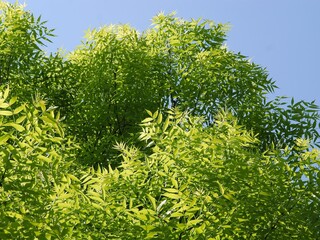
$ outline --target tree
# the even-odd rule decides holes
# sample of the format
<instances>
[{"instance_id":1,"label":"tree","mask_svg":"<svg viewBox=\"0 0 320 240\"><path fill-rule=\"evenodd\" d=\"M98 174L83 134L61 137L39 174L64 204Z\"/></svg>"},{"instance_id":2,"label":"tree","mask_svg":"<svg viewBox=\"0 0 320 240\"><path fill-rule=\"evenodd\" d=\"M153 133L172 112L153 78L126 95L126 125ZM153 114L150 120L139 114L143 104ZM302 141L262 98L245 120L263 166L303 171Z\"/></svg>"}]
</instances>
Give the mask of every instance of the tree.
<instances>
[{"instance_id":1,"label":"tree","mask_svg":"<svg viewBox=\"0 0 320 240\"><path fill-rule=\"evenodd\" d=\"M75 100L76 111L69 124L77 135L84 143L84 148L90 159L93 153L95 161L104 164L107 159L112 160L112 146L115 140L128 140L129 134L137 131L136 125L144 118L145 109L154 110L158 109L162 110L178 106L182 111L187 110L194 115L205 117L205 125L211 125L214 121L214 117L221 108L227 109L249 130L253 130L261 141L260 146L262 150L267 149L272 143L282 147L286 145L293 146L296 138L303 137L311 140L311 144L316 144L319 136L317 126L319 117L318 108L314 102L309 103L304 101L296 102L292 99L291 103L280 97L274 100L268 101L266 94L272 92L276 87L273 81L269 79L266 70L248 60L245 56L228 50L224 43L226 35L226 26L221 24L215 24L211 21L192 20L188 21L176 18L173 14L167 16L160 14L153 19L153 28L140 34L128 26L111 26L91 31L86 34L87 41L68 56L77 74L78 81L77 85L78 91ZM92 165L92 160L85 159Z\"/></svg>"},{"instance_id":2,"label":"tree","mask_svg":"<svg viewBox=\"0 0 320 240\"><path fill-rule=\"evenodd\" d=\"M107 237L110 232L121 239L234 239L300 239L298 238L315 239L319 236L319 196L317 174L318 176L319 152L316 148L309 152L307 142L300 139L296 140L295 148L300 148L301 153L291 156L291 149L269 151L262 154L257 147L260 142L254 135L238 125L237 120L230 114L221 112L217 117L214 125L208 128L203 126L204 120L178 111L169 111L166 118L159 112L151 113L142 123L143 128L140 134L140 139L145 142L145 149L141 151L134 147L127 147L122 144L116 145L122 154L123 160L118 171L96 171L96 176L92 179L107 191L105 195L101 194L101 200L96 199L97 203L105 201L109 210L95 222L96 226L107 217L113 223L104 227ZM287 161L293 158L300 161ZM109 187L115 183L116 188ZM121 229L116 235L117 229Z\"/></svg>"},{"instance_id":3,"label":"tree","mask_svg":"<svg viewBox=\"0 0 320 240\"><path fill-rule=\"evenodd\" d=\"M0 93L0 127L1 131L0 142L0 214L1 218L0 225L0 238L5 239L23 239L31 236L45 239L52 235L55 238L57 232L62 231L60 223L69 218L63 212L63 204L64 200L59 199L60 195L66 194L65 188L72 194L71 188L68 189L70 178L74 178L71 173L75 163L76 146L71 140L64 136L63 128L59 125L60 114L56 114L52 108L46 108L44 101L40 100L35 101L33 105L25 104L17 104L17 97L9 98L9 87ZM57 208L61 211L62 215L56 213ZM58 219L62 216L64 219Z\"/></svg>"},{"instance_id":4,"label":"tree","mask_svg":"<svg viewBox=\"0 0 320 240\"><path fill-rule=\"evenodd\" d=\"M57 53L47 56L41 48L48 42L52 42L49 38L54 36L52 29L48 29L45 25L47 21L42 21L41 17L35 18L29 11L24 11L24 6L17 4L11 4L1 1L0 7L0 84L3 86L7 84L11 85L12 94L19 95L19 100L31 102L37 92L51 105L59 106L60 110L64 115L68 114L67 109L71 102L73 92L71 78L71 73L68 69L68 63L60 53Z\"/></svg>"},{"instance_id":5,"label":"tree","mask_svg":"<svg viewBox=\"0 0 320 240\"><path fill-rule=\"evenodd\" d=\"M216 239L319 239L320 219L319 167L318 132L319 110L314 102L294 102L281 97L268 101L265 95L277 86L269 79L266 70L255 64L239 53L232 52L225 47L226 26L209 21L177 19L174 15L159 15L154 18L152 28L140 34L129 26L111 26L87 32L87 42L68 55L56 54L46 55L41 49L43 42L53 35L43 22L17 4L10 4L0 1L0 75L1 79L0 106L0 239L7 239Z\"/></svg>"}]
</instances>

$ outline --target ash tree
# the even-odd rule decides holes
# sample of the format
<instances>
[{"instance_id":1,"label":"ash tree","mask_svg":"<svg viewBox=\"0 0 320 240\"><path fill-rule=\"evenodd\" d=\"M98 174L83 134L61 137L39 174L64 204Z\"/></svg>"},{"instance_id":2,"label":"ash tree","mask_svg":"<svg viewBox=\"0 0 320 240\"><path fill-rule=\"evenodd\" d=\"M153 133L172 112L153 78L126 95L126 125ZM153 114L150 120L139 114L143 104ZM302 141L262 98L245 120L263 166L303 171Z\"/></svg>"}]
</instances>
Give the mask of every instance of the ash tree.
<instances>
[{"instance_id":1,"label":"ash tree","mask_svg":"<svg viewBox=\"0 0 320 240\"><path fill-rule=\"evenodd\" d=\"M249 61L247 57L229 50L225 44L227 26L209 21L194 20L188 21L177 18L172 14L168 16L161 14L153 19L153 27L142 33L138 33L135 29L125 25L104 27L87 32L86 36L87 40L76 50L68 55L76 74L78 90L74 102L76 108L69 123L73 130L84 143L84 148L90 159L93 153L97 162L103 163L113 158L112 146L115 140L130 139L130 135L137 130L137 125L145 116L145 109L154 111L158 109L163 110L173 107L179 107L182 111L186 110L194 115L205 117L205 124L208 126L214 123L216 114L222 109L230 111L246 129L254 131L258 136L262 150L268 149L273 143L279 147L293 146L295 139L300 137L310 139L312 144L316 144L319 134L317 130L318 118L318 108L314 102L288 100L280 96L271 101L267 99L267 94L273 92L276 87L275 83L269 78L266 70L260 66Z\"/></svg>"},{"instance_id":2,"label":"ash tree","mask_svg":"<svg viewBox=\"0 0 320 240\"><path fill-rule=\"evenodd\" d=\"M141 33L127 25L108 26L87 31L85 41L72 52L47 54L41 49L53 39L53 30L46 28L46 23L19 5L0 2L0 239L7 239L268 239L319 239L320 232L319 153L319 114L316 102L296 101L281 96L271 100L266 95L276 89L275 82L270 79L266 70L239 53L234 53L225 46L227 26L206 20L186 20L178 18L173 14L154 16L151 28Z\"/></svg>"}]
</instances>

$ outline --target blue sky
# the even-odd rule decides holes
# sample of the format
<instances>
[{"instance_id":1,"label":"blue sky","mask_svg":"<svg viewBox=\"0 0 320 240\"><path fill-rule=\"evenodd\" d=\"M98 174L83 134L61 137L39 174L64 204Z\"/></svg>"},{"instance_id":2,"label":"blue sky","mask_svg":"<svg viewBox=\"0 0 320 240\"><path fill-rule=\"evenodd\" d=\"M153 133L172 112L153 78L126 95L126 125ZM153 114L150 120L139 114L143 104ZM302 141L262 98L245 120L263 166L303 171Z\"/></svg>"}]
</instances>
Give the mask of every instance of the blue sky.
<instances>
[{"instance_id":1,"label":"blue sky","mask_svg":"<svg viewBox=\"0 0 320 240\"><path fill-rule=\"evenodd\" d=\"M276 81L279 88L275 94L293 97L297 100L316 100L316 104L320 104L319 98L320 80L319 74L320 68L320 0L312 0L225 0L141 0L53 0L49 1L39 0L22 0L18 2L27 4L27 8L37 16L42 15L43 20L48 20L47 26L56 29L55 33L57 37L53 40L53 44L48 45L48 51L56 51L59 47L70 51L80 44L85 32L88 28L97 28L104 25L124 23L128 23L140 31L150 27L152 17L161 11L168 13L176 11L178 16L186 19L195 18L201 18L213 20L218 23L229 23L231 28L228 34L227 46L230 50L241 53L267 69L271 78Z\"/></svg>"}]
</instances>

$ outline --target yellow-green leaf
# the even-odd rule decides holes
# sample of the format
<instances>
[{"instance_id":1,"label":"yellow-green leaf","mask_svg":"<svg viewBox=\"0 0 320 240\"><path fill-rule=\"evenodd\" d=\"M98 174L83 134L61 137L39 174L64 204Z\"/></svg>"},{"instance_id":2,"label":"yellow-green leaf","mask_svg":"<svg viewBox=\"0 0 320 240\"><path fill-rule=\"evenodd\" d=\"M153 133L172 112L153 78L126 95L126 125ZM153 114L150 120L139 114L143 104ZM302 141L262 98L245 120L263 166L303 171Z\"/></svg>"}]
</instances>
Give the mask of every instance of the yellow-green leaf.
<instances>
[{"instance_id":1,"label":"yellow-green leaf","mask_svg":"<svg viewBox=\"0 0 320 240\"><path fill-rule=\"evenodd\" d=\"M156 239L154 237L158 235L160 233L156 231L151 231L153 232L149 232L146 237L146 239Z\"/></svg>"},{"instance_id":2,"label":"yellow-green leaf","mask_svg":"<svg viewBox=\"0 0 320 240\"><path fill-rule=\"evenodd\" d=\"M6 103L2 102L4 103L0 103L0 108L6 108L10 106L10 104Z\"/></svg>"},{"instance_id":3,"label":"yellow-green leaf","mask_svg":"<svg viewBox=\"0 0 320 240\"><path fill-rule=\"evenodd\" d=\"M80 180L75 176L71 174L67 174L68 177L73 180L77 182L80 182Z\"/></svg>"},{"instance_id":4,"label":"yellow-green leaf","mask_svg":"<svg viewBox=\"0 0 320 240\"><path fill-rule=\"evenodd\" d=\"M163 129L162 129L164 133L168 127L170 120L169 116L168 116L165 121L164 126L163 124Z\"/></svg>"},{"instance_id":5,"label":"yellow-green leaf","mask_svg":"<svg viewBox=\"0 0 320 240\"><path fill-rule=\"evenodd\" d=\"M92 202L91 205L96 208L98 209L102 209L104 208L100 205Z\"/></svg>"},{"instance_id":6,"label":"yellow-green leaf","mask_svg":"<svg viewBox=\"0 0 320 240\"><path fill-rule=\"evenodd\" d=\"M224 197L229 200L229 201L234 202L236 201L231 194L223 194L223 198Z\"/></svg>"},{"instance_id":7,"label":"yellow-green leaf","mask_svg":"<svg viewBox=\"0 0 320 240\"><path fill-rule=\"evenodd\" d=\"M0 111L0 115L6 116L10 116L14 114L13 113L12 111L8 111L2 110L4 111Z\"/></svg>"},{"instance_id":8,"label":"yellow-green leaf","mask_svg":"<svg viewBox=\"0 0 320 240\"><path fill-rule=\"evenodd\" d=\"M95 196L89 196L89 198L98 202L103 203L105 202L99 197Z\"/></svg>"},{"instance_id":9,"label":"yellow-green leaf","mask_svg":"<svg viewBox=\"0 0 320 240\"><path fill-rule=\"evenodd\" d=\"M50 163L53 161L49 158L42 155L40 155L36 157L38 158L38 159L42 161L44 161Z\"/></svg>"},{"instance_id":10,"label":"yellow-green leaf","mask_svg":"<svg viewBox=\"0 0 320 240\"><path fill-rule=\"evenodd\" d=\"M70 208L74 206L70 203L63 202L56 204L59 206L57 207L64 208Z\"/></svg>"},{"instance_id":11,"label":"yellow-green leaf","mask_svg":"<svg viewBox=\"0 0 320 240\"><path fill-rule=\"evenodd\" d=\"M9 85L4 92L3 99L4 97L4 100L8 97L9 93Z\"/></svg>"},{"instance_id":12,"label":"yellow-green leaf","mask_svg":"<svg viewBox=\"0 0 320 240\"><path fill-rule=\"evenodd\" d=\"M26 129L22 126L18 124L14 123L5 123L7 124L3 124L3 126L9 126L13 127L18 131L20 132L25 130Z\"/></svg>"},{"instance_id":13,"label":"yellow-green leaf","mask_svg":"<svg viewBox=\"0 0 320 240\"><path fill-rule=\"evenodd\" d=\"M174 187L177 188L179 187L178 184L177 180L174 178L172 178L170 179Z\"/></svg>"},{"instance_id":14,"label":"yellow-green leaf","mask_svg":"<svg viewBox=\"0 0 320 240\"><path fill-rule=\"evenodd\" d=\"M171 214L170 217L180 217L184 216L184 214L179 212L175 212Z\"/></svg>"},{"instance_id":15,"label":"yellow-green leaf","mask_svg":"<svg viewBox=\"0 0 320 240\"><path fill-rule=\"evenodd\" d=\"M231 225L222 225L223 228L231 228Z\"/></svg>"},{"instance_id":16,"label":"yellow-green leaf","mask_svg":"<svg viewBox=\"0 0 320 240\"><path fill-rule=\"evenodd\" d=\"M16 121L17 124L19 124L25 120L26 118L26 116L23 116L19 117Z\"/></svg>"},{"instance_id":17,"label":"yellow-green leaf","mask_svg":"<svg viewBox=\"0 0 320 240\"><path fill-rule=\"evenodd\" d=\"M193 219L195 220L191 220L187 222L187 226L192 226L197 224L203 221L204 220L197 219Z\"/></svg>"},{"instance_id":18,"label":"yellow-green leaf","mask_svg":"<svg viewBox=\"0 0 320 240\"><path fill-rule=\"evenodd\" d=\"M144 221L148 220L147 216L145 214L137 213L136 216L137 218Z\"/></svg>"},{"instance_id":19,"label":"yellow-green leaf","mask_svg":"<svg viewBox=\"0 0 320 240\"><path fill-rule=\"evenodd\" d=\"M270 196L270 194L266 192L262 191L260 191L259 194L265 196Z\"/></svg>"},{"instance_id":20,"label":"yellow-green leaf","mask_svg":"<svg viewBox=\"0 0 320 240\"><path fill-rule=\"evenodd\" d=\"M17 114L23 110L25 109L25 105L22 105L20 106L14 110L13 109L13 114Z\"/></svg>"},{"instance_id":21,"label":"yellow-green leaf","mask_svg":"<svg viewBox=\"0 0 320 240\"><path fill-rule=\"evenodd\" d=\"M6 212L7 215L16 219L21 219L24 217L20 214L15 212L9 211Z\"/></svg>"},{"instance_id":22,"label":"yellow-green leaf","mask_svg":"<svg viewBox=\"0 0 320 240\"><path fill-rule=\"evenodd\" d=\"M58 123L54 122L56 121L46 116L42 116L41 118L43 121L54 125Z\"/></svg>"},{"instance_id":23,"label":"yellow-green leaf","mask_svg":"<svg viewBox=\"0 0 320 240\"><path fill-rule=\"evenodd\" d=\"M163 114L159 113L157 121L157 124L160 124L162 121L163 116L161 115Z\"/></svg>"},{"instance_id":24,"label":"yellow-green leaf","mask_svg":"<svg viewBox=\"0 0 320 240\"><path fill-rule=\"evenodd\" d=\"M248 219L238 218L239 223L240 222L244 222L249 221Z\"/></svg>"},{"instance_id":25,"label":"yellow-green leaf","mask_svg":"<svg viewBox=\"0 0 320 240\"><path fill-rule=\"evenodd\" d=\"M44 112L46 109L45 105L45 101L44 100L40 100L38 103L41 108L42 111Z\"/></svg>"},{"instance_id":26,"label":"yellow-green leaf","mask_svg":"<svg viewBox=\"0 0 320 240\"><path fill-rule=\"evenodd\" d=\"M156 201L154 197L153 197L149 194L147 194L147 196L152 204L154 210L156 211L157 207L156 205Z\"/></svg>"},{"instance_id":27,"label":"yellow-green leaf","mask_svg":"<svg viewBox=\"0 0 320 240\"><path fill-rule=\"evenodd\" d=\"M143 123L147 123L153 121L153 118L149 117L145 119L141 122Z\"/></svg>"},{"instance_id":28,"label":"yellow-green leaf","mask_svg":"<svg viewBox=\"0 0 320 240\"><path fill-rule=\"evenodd\" d=\"M9 138L11 137L9 136L11 135L7 134L0 137L0 145L6 143Z\"/></svg>"},{"instance_id":29,"label":"yellow-green leaf","mask_svg":"<svg viewBox=\"0 0 320 240\"><path fill-rule=\"evenodd\" d=\"M159 111L158 110L155 112L154 113L152 116L153 119L156 119L158 115Z\"/></svg>"},{"instance_id":30,"label":"yellow-green leaf","mask_svg":"<svg viewBox=\"0 0 320 240\"><path fill-rule=\"evenodd\" d=\"M179 191L177 189L171 188L165 188L164 190L171 193L178 193Z\"/></svg>"},{"instance_id":31,"label":"yellow-green leaf","mask_svg":"<svg viewBox=\"0 0 320 240\"><path fill-rule=\"evenodd\" d=\"M164 193L163 196L165 196L171 199L180 199L180 196L177 194L168 193Z\"/></svg>"},{"instance_id":32,"label":"yellow-green leaf","mask_svg":"<svg viewBox=\"0 0 320 240\"><path fill-rule=\"evenodd\" d=\"M151 118L152 116L153 115L151 111L147 110L146 111Z\"/></svg>"},{"instance_id":33,"label":"yellow-green leaf","mask_svg":"<svg viewBox=\"0 0 320 240\"><path fill-rule=\"evenodd\" d=\"M13 105L17 100L17 96L15 96L11 98L9 102L9 105Z\"/></svg>"},{"instance_id":34,"label":"yellow-green leaf","mask_svg":"<svg viewBox=\"0 0 320 240\"><path fill-rule=\"evenodd\" d=\"M217 181L218 185L219 185L220 193L223 195L225 191L221 183Z\"/></svg>"},{"instance_id":35,"label":"yellow-green leaf","mask_svg":"<svg viewBox=\"0 0 320 240\"><path fill-rule=\"evenodd\" d=\"M149 231L153 230L155 227L154 225L143 225L141 226L144 230ZM150 236L155 236L153 235L155 234L151 235ZM147 235L148 237L149 235L150 234Z\"/></svg>"}]
</instances>

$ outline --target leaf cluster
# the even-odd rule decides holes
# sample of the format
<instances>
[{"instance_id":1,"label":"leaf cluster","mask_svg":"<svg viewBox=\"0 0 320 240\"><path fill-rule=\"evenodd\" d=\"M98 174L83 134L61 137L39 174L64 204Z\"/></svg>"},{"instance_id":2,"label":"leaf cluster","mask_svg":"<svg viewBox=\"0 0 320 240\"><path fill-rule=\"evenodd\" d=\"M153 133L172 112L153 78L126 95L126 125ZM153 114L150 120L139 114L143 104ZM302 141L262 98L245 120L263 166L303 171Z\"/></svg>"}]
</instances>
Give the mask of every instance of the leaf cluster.
<instances>
[{"instance_id":1,"label":"leaf cluster","mask_svg":"<svg viewBox=\"0 0 320 240\"><path fill-rule=\"evenodd\" d=\"M318 106L313 102L289 100L281 96L269 101L265 95L277 88L263 67L249 61L243 54L231 52L225 45L227 26L206 20L182 20L173 14L156 16L150 29L142 33L126 25L104 27L88 31L84 42L75 50L67 54L60 52L48 55L41 49L53 36L53 31L47 28L41 18L36 18L21 5L0 2L0 239L7 239L276 239L319 239L320 232L319 153L319 119Z\"/></svg>"}]
</instances>

